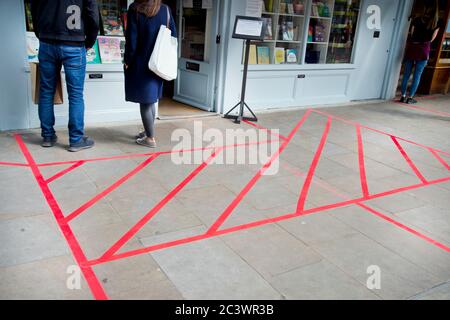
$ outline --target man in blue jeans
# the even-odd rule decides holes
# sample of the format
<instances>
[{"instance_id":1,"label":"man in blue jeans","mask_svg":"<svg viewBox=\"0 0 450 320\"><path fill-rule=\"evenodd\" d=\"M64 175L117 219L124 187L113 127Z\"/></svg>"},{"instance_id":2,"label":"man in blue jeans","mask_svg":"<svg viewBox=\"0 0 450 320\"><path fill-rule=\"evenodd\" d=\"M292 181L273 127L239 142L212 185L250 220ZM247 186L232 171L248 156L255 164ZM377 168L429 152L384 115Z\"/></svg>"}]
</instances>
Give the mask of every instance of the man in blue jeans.
<instances>
[{"instance_id":1,"label":"man in blue jeans","mask_svg":"<svg viewBox=\"0 0 450 320\"><path fill-rule=\"evenodd\" d=\"M39 57L40 73L40 88L39 111L43 139L42 147L53 147L58 140L54 128L55 123L54 106L54 98L58 77L63 65L69 100L69 122L68 126L70 139L69 151L74 152L93 147L95 142L84 135L84 84L86 69L86 50L92 47L96 40L99 29L99 13L98 6L95 0L32 0L31 5L34 30L40 41Z\"/></svg>"}]
</instances>

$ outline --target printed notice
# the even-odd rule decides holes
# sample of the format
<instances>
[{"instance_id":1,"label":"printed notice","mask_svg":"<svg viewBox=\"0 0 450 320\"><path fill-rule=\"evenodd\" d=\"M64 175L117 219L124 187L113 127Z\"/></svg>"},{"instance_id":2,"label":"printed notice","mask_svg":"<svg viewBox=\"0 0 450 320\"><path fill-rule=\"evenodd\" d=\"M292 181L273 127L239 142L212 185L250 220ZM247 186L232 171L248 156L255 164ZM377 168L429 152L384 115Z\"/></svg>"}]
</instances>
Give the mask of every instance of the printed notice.
<instances>
[{"instance_id":1,"label":"printed notice","mask_svg":"<svg viewBox=\"0 0 450 320\"><path fill-rule=\"evenodd\" d=\"M260 0L247 0L246 9L246 16L255 17L261 17L262 15L262 1Z\"/></svg>"},{"instance_id":2,"label":"printed notice","mask_svg":"<svg viewBox=\"0 0 450 320\"><path fill-rule=\"evenodd\" d=\"M238 35L242 35L256 37L260 37L262 32L263 25L263 21L238 19L236 27L236 32L234 32Z\"/></svg>"}]
</instances>

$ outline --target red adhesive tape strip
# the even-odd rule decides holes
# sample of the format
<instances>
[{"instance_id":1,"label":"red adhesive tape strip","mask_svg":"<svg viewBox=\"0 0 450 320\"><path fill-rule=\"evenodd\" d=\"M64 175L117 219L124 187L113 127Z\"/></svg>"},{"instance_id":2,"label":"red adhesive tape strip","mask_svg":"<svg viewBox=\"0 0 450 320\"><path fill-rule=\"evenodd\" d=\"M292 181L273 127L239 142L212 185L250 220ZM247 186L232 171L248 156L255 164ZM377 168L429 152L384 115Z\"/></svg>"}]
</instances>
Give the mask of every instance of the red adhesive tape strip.
<instances>
[{"instance_id":1,"label":"red adhesive tape strip","mask_svg":"<svg viewBox=\"0 0 450 320\"><path fill-rule=\"evenodd\" d=\"M140 164L134 169L102 192L94 197L79 208L74 211L66 217L64 221L68 223L77 217L88 209L94 205L106 196L115 190L146 167L156 159L159 155L152 155L147 159Z\"/></svg>"},{"instance_id":2,"label":"red adhesive tape strip","mask_svg":"<svg viewBox=\"0 0 450 320\"><path fill-rule=\"evenodd\" d=\"M100 259L101 260L106 260L112 256L136 234L137 234L142 227L147 223L169 202L188 184L201 172L223 151L223 148L218 148L210 157L199 166L187 177L179 184L163 199L123 236L109 249L108 249Z\"/></svg>"},{"instance_id":3,"label":"red adhesive tape strip","mask_svg":"<svg viewBox=\"0 0 450 320\"><path fill-rule=\"evenodd\" d=\"M288 145L294 136L300 128L308 118L311 113L311 110L308 110L302 118L297 124L290 134L284 142L277 151L262 168L241 191L239 194L225 210L207 232L209 234L215 233L226 220L230 216L234 210L248 193L254 186L257 182L271 166L273 163L281 154Z\"/></svg>"},{"instance_id":4,"label":"red adhesive tape strip","mask_svg":"<svg viewBox=\"0 0 450 320\"><path fill-rule=\"evenodd\" d=\"M395 137L391 137L393 141L405 159L418 178L424 183L427 183L427 180L425 178L416 166L412 160L408 155L399 142Z\"/></svg>"},{"instance_id":5,"label":"red adhesive tape strip","mask_svg":"<svg viewBox=\"0 0 450 320\"><path fill-rule=\"evenodd\" d=\"M332 122L332 118L328 117L327 123L325 128L320 142L312 162L300 194L297 206L297 213L304 211L304 208L306 200L311 184L313 178L317 167L321 157L322 153L328 137Z\"/></svg>"},{"instance_id":6,"label":"red adhesive tape strip","mask_svg":"<svg viewBox=\"0 0 450 320\"><path fill-rule=\"evenodd\" d=\"M81 269L87 283L95 299L102 300L108 299L106 294L95 274L91 267L85 266L87 260L78 242L69 225L64 222L64 217L60 208L57 202L44 179L31 154L22 139L19 135L15 135L16 140L24 156L28 163L37 182L40 187L49 206L52 211L61 231L67 242L72 252L74 257Z\"/></svg>"},{"instance_id":7,"label":"red adhesive tape strip","mask_svg":"<svg viewBox=\"0 0 450 320\"><path fill-rule=\"evenodd\" d=\"M419 110L425 112L434 114L447 117L450 117L450 114L445 112L434 110L428 109L420 106L407 104L399 102L395 102L399 105L405 108L413 109L415 110Z\"/></svg>"},{"instance_id":8,"label":"red adhesive tape strip","mask_svg":"<svg viewBox=\"0 0 450 320\"><path fill-rule=\"evenodd\" d=\"M360 126L356 126L357 131L358 149L358 156L360 175L361 186L363 193L364 198L369 196L369 191L368 187L366 171L365 166L364 151L364 147L362 137L361 128Z\"/></svg>"}]
</instances>

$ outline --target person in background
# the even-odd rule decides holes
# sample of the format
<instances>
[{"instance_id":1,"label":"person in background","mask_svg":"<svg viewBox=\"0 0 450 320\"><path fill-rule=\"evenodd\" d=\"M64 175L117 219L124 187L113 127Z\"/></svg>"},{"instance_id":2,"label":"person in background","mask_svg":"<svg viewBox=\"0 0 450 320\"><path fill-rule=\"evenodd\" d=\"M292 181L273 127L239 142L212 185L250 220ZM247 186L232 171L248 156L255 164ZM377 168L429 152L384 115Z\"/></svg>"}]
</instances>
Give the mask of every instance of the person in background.
<instances>
[{"instance_id":1,"label":"person in background","mask_svg":"<svg viewBox=\"0 0 450 320\"><path fill-rule=\"evenodd\" d=\"M86 49L92 48L96 40L99 29L99 9L95 0L32 0L31 5L32 17L35 33L40 42L39 56L40 86L39 111L43 140L42 147L53 147L58 140L54 128L55 123L54 106L54 97L58 76L61 71L63 65L69 100L69 122L68 126L70 139L69 151L74 152L93 147L94 141L84 135L84 84L86 69Z\"/></svg>"},{"instance_id":2,"label":"person in background","mask_svg":"<svg viewBox=\"0 0 450 320\"><path fill-rule=\"evenodd\" d=\"M145 131L140 133L136 136L136 143L147 147L156 148L155 131L154 125L156 114L156 106L163 93L163 80L148 69L148 63L154 48L161 25L167 25L169 19L169 23L173 38L177 36L175 22L168 6L161 4L161 0L136 0L129 6L126 34L126 41L124 59L125 87L126 101L134 102L140 104L140 111L143 124Z\"/></svg>"},{"instance_id":3,"label":"person in background","mask_svg":"<svg viewBox=\"0 0 450 320\"><path fill-rule=\"evenodd\" d=\"M423 72L428 62L431 49L431 44L437 37L439 30L438 26L439 18L439 10L438 1L436 0L432 6L425 6L423 15L418 17L414 17L411 24L411 30L409 39L407 45L404 64L404 76L401 88L402 98L401 96L400 102L410 104L418 103L414 98L420 83ZM412 87L411 85L409 97L407 95L407 89L409 80L414 66L415 66Z\"/></svg>"}]
</instances>

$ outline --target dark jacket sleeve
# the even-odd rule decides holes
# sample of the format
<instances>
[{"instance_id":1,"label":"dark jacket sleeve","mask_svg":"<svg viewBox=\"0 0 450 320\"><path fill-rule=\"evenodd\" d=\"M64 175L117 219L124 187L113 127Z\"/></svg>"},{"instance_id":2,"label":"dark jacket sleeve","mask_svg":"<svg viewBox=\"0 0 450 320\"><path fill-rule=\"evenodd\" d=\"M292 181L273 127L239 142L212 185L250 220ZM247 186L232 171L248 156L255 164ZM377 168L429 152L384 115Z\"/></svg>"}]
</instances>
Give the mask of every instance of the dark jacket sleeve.
<instances>
[{"instance_id":1,"label":"dark jacket sleeve","mask_svg":"<svg viewBox=\"0 0 450 320\"><path fill-rule=\"evenodd\" d=\"M131 65L133 60L136 53L137 44L138 40L138 29L137 20L138 18L137 13L132 4L128 11L127 17L126 40L125 50L124 57L124 63L127 65Z\"/></svg>"},{"instance_id":2,"label":"dark jacket sleeve","mask_svg":"<svg viewBox=\"0 0 450 320\"><path fill-rule=\"evenodd\" d=\"M96 0L84 0L83 13L85 31L86 39L85 44L86 48L91 48L94 46L99 30L99 26L100 12Z\"/></svg>"},{"instance_id":3,"label":"dark jacket sleeve","mask_svg":"<svg viewBox=\"0 0 450 320\"><path fill-rule=\"evenodd\" d=\"M39 12L40 0L32 0L31 3L31 11L33 27L35 35L39 38Z\"/></svg>"}]
</instances>

